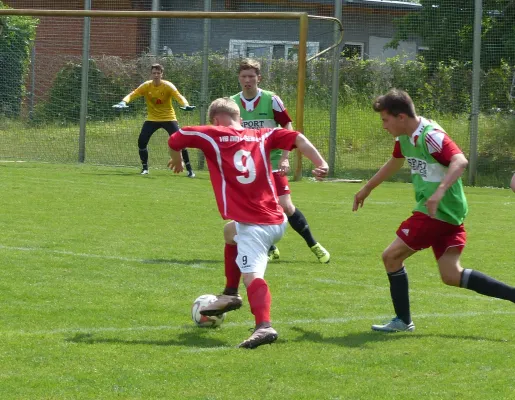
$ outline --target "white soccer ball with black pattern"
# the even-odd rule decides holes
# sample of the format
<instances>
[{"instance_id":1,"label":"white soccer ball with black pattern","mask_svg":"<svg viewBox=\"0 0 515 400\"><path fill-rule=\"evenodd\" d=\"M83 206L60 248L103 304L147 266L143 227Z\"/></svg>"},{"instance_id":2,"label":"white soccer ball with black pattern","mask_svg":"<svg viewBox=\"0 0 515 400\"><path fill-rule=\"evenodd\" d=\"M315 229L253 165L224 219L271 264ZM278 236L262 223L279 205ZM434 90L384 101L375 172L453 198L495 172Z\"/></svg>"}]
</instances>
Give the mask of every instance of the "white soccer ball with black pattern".
<instances>
[{"instance_id":1,"label":"white soccer ball with black pattern","mask_svg":"<svg viewBox=\"0 0 515 400\"><path fill-rule=\"evenodd\" d=\"M220 326L223 322L225 318L225 313L219 316L204 316L200 314L200 311L216 300L216 296L211 294L204 294L206 295L199 296L194 302L192 306L191 313L192 319L198 327L216 327Z\"/></svg>"}]
</instances>

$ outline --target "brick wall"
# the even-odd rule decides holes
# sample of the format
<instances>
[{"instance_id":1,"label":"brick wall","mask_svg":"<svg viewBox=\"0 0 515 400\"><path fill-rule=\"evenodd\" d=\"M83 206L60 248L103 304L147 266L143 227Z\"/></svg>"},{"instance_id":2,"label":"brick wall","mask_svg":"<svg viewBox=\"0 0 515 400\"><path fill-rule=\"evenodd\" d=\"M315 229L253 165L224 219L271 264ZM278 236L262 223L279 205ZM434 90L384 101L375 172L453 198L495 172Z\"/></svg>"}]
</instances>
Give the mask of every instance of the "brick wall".
<instances>
[{"instance_id":1,"label":"brick wall","mask_svg":"<svg viewBox=\"0 0 515 400\"><path fill-rule=\"evenodd\" d=\"M55 17L39 17L35 45L35 63L33 71L29 75L29 82L27 86L30 90L32 76L34 76L35 88L34 92L36 97L44 96L51 86L56 74L66 62L72 59L81 60L82 48L83 18ZM148 49L150 32L150 19L116 18L91 18L90 56L99 56L106 55L127 58L136 57ZM18 9L36 9L77 10L84 9L84 1L67 0L3 0L8 6ZM113 10L151 10L151 0L92 0L92 9Z\"/></svg>"}]
</instances>

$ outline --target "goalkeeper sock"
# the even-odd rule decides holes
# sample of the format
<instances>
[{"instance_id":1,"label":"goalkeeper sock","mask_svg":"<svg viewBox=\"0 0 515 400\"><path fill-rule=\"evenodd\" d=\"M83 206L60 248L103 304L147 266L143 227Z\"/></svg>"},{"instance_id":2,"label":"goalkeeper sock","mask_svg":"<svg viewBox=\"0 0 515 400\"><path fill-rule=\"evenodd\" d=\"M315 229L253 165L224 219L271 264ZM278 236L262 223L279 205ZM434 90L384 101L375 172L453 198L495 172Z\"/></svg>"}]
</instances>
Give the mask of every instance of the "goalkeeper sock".
<instances>
[{"instance_id":1,"label":"goalkeeper sock","mask_svg":"<svg viewBox=\"0 0 515 400\"><path fill-rule=\"evenodd\" d=\"M310 248L317 244L317 241L313 237L306 219L301 211L297 207L294 213L288 217L288 222L296 232L303 237L307 244Z\"/></svg>"},{"instance_id":2,"label":"goalkeeper sock","mask_svg":"<svg viewBox=\"0 0 515 400\"><path fill-rule=\"evenodd\" d=\"M183 160L186 168L189 173L190 171L191 173L192 169L190 162L189 155L187 149L184 149L181 151Z\"/></svg>"},{"instance_id":3,"label":"goalkeeper sock","mask_svg":"<svg viewBox=\"0 0 515 400\"><path fill-rule=\"evenodd\" d=\"M140 147L139 152L139 154L141 162L144 166L148 164L148 149L146 148L141 149Z\"/></svg>"}]
</instances>

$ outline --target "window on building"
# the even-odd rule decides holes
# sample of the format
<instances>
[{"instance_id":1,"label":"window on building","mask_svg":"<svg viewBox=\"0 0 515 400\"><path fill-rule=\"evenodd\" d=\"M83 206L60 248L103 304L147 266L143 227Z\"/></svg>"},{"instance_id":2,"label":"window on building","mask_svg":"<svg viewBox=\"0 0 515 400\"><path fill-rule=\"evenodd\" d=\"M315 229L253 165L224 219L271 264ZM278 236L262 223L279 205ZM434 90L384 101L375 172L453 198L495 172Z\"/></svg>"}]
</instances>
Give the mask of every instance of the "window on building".
<instances>
[{"instance_id":1,"label":"window on building","mask_svg":"<svg viewBox=\"0 0 515 400\"><path fill-rule=\"evenodd\" d=\"M229 45L229 56L234 57L243 58L247 57L254 58L281 59L296 60L298 56L298 42L280 41L243 40L231 39ZM319 42L307 42L307 56L308 58L316 54L319 50Z\"/></svg>"},{"instance_id":2,"label":"window on building","mask_svg":"<svg viewBox=\"0 0 515 400\"><path fill-rule=\"evenodd\" d=\"M364 43L360 42L345 42L344 46L343 47L341 55L345 58L354 58L363 59L364 51Z\"/></svg>"}]
</instances>

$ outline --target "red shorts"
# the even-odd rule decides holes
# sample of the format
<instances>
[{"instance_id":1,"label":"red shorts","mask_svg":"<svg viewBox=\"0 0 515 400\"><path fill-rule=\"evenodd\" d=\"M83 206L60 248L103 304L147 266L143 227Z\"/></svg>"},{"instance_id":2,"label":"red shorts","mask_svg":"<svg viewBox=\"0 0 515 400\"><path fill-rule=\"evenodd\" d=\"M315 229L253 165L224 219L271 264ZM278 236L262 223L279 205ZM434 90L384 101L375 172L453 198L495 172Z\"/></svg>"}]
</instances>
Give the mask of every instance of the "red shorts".
<instances>
[{"instance_id":1,"label":"red shorts","mask_svg":"<svg viewBox=\"0 0 515 400\"><path fill-rule=\"evenodd\" d=\"M282 176L280 172L273 172L273 174L274 182L278 198L280 196L286 195L291 193L290 191L289 184L287 176Z\"/></svg>"},{"instance_id":2,"label":"red shorts","mask_svg":"<svg viewBox=\"0 0 515 400\"><path fill-rule=\"evenodd\" d=\"M461 253L466 243L466 232L463 224L459 225L455 225L439 220L434 219L423 213L418 212L414 212L412 216L403 222L401 224L396 233L397 235L407 246L416 251L431 247L437 260L443 255L448 248L453 247L458 247Z\"/></svg>"}]
</instances>

